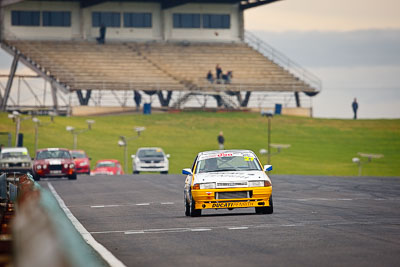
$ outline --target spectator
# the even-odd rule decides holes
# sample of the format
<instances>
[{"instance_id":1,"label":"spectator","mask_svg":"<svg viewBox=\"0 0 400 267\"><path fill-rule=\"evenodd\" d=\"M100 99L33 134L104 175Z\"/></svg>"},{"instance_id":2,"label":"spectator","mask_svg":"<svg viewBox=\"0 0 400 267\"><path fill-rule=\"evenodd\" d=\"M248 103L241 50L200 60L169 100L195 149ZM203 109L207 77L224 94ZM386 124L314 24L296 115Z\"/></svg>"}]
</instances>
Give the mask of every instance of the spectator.
<instances>
[{"instance_id":1,"label":"spectator","mask_svg":"<svg viewBox=\"0 0 400 267\"><path fill-rule=\"evenodd\" d=\"M211 71L211 69L207 74L206 79L211 83L215 82L214 81L213 75Z\"/></svg>"},{"instance_id":2,"label":"spectator","mask_svg":"<svg viewBox=\"0 0 400 267\"><path fill-rule=\"evenodd\" d=\"M223 74L222 76L222 80L223 79L225 84L230 84L232 76L232 71L228 71L227 74Z\"/></svg>"},{"instance_id":3,"label":"spectator","mask_svg":"<svg viewBox=\"0 0 400 267\"><path fill-rule=\"evenodd\" d=\"M141 102L141 98L142 98L140 93L138 91L134 90L134 100L136 104L136 110L139 111L140 106Z\"/></svg>"},{"instance_id":4,"label":"spectator","mask_svg":"<svg viewBox=\"0 0 400 267\"><path fill-rule=\"evenodd\" d=\"M104 23L102 24L101 25L99 29L99 36L100 37L96 38L98 44L104 44L105 42L106 27L105 27Z\"/></svg>"},{"instance_id":5,"label":"spectator","mask_svg":"<svg viewBox=\"0 0 400 267\"><path fill-rule=\"evenodd\" d=\"M217 83L220 83L220 79L223 77L221 77L222 73L222 69L219 65L218 63L216 66L216 77Z\"/></svg>"},{"instance_id":6,"label":"spectator","mask_svg":"<svg viewBox=\"0 0 400 267\"><path fill-rule=\"evenodd\" d=\"M222 150L224 149L224 140L225 142L224 138L223 133L221 130L220 132L217 139L219 144L219 149Z\"/></svg>"},{"instance_id":7,"label":"spectator","mask_svg":"<svg viewBox=\"0 0 400 267\"><path fill-rule=\"evenodd\" d=\"M354 118L355 120L357 119L357 115L358 105L357 100L355 97L354 100L352 104L352 108L354 113Z\"/></svg>"}]
</instances>

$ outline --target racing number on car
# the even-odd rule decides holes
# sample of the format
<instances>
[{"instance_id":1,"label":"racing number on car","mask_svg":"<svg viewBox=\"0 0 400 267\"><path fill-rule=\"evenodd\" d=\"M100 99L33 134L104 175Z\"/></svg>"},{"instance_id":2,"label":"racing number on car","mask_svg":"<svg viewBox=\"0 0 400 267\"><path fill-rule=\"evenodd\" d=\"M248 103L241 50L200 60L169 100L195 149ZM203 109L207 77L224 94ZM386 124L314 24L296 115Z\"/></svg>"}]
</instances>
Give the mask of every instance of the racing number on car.
<instances>
[{"instance_id":1,"label":"racing number on car","mask_svg":"<svg viewBox=\"0 0 400 267\"><path fill-rule=\"evenodd\" d=\"M254 157L244 156L244 160L247 161L253 161L254 159Z\"/></svg>"}]
</instances>

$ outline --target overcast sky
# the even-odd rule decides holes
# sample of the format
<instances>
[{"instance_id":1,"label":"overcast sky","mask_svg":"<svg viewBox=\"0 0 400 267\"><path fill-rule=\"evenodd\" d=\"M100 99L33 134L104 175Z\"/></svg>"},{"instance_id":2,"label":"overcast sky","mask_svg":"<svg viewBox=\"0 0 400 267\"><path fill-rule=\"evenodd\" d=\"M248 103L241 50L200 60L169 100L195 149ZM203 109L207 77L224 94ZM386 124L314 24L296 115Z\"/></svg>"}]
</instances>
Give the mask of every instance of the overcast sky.
<instances>
[{"instance_id":1,"label":"overcast sky","mask_svg":"<svg viewBox=\"0 0 400 267\"><path fill-rule=\"evenodd\" d=\"M322 31L345 31L365 29L375 29L400 28L400 0L284 0L250 9L245 11L245 29L254 30L283 31L293 30L298 31L311 31L315 30Z\"/></svg>"},{"instance_id":2,"label":"overcast sky","mask_svg":"<svg viewBox=\"0 0 400 267\"><path fill-rule=\"evenodd\" d=\"M354 97L358 97L359 107L359 118L400 118L400 0L284 0L245 11L245 29L251 31L268 43L314 73L322 79L323 89L320 94L313 98L314 115L318 117L343 118L351 118L352 114L350 106Z\"/></svg>"}]
</instances>

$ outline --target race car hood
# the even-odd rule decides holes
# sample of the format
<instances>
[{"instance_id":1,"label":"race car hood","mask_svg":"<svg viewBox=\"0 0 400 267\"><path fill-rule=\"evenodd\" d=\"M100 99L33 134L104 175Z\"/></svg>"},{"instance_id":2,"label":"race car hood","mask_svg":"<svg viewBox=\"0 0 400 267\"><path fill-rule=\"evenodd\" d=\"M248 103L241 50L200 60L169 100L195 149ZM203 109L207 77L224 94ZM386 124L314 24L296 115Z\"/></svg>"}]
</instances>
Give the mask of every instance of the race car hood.
<instances>
[{"instance_id":1,"label":"race car hood","mask_svg":"<svg viewBox=\"0 0 400 267\"><path fill-rule=\"evenodd\" d=\"M74 159L74 161L77 166L81 166L82 163L84 163L84 165L89 164L89 159L85 158L80 158L78 159Z\"/></svg>"},{"instance_id":2,"label":"race car hood","mask_svg":"<svg viewBox=\"0 0 400 267\"><path fill-rule=\"evenodd\" d=\"M227 172L216 172L202 173L196 174L194 175L195 179L195 183L199 183L218 182L243 181L266 180L270 180L266 174L262 171L231 171Z\"/></svg>"},{"instance_id":3,"label":"race car hood","mask_svg":"<svg viewBox=\"0 0 400 267\"><path fill-rule=\"evenodd\" d=\"M72 163L74 162L70 159L41 159L39 160L35 160L35 164L41 164L54 165L67 164Z\"/></svg>"},{"instance_id":4,"label":"race car hood","mask_svg":"<svg viewBox=\"0 0 400 267\"><path fill-rule=\"evenodd\" d=\"M113 167L98 167L100 168L95 168L93 171L93 172L98 173L109 173L111 172L116 173L116 169Z\"/></svg>"},{"instance_id":5,"label":"race car hood","mask_svg":"<svg viewBox=\"0 0 400 267\"><path fill-rule=\"evenodd\" d=\"M0 162L3 163L29 163L32 161L28 158L23 158L17 157L15 158L11 158L1 159Z\"/></svg>"},{"instance_id":6,"label":"race car hood","mask_svg":"<svg viewBox=\"0 0 400 267\"><path fill-rule=\"evenodd\" d=\"M164 157L143 157L141 158L137 158L142 162L146 161L150 161L155 162L153 161L162 162L165 160Z\"/></svg>"}]
</instances>

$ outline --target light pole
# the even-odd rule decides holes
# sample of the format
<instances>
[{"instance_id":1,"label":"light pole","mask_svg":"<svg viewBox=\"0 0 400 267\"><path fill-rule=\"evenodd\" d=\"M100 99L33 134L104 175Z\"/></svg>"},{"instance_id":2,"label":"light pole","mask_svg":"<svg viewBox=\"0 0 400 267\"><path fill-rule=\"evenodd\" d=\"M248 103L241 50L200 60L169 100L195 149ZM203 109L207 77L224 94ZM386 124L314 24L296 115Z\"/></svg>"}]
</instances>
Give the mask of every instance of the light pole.
<instances>
[{"instance_id":1,"label":"light pole","mask_svg":"<svg viewBox=\"0 0 400 267\"><path fill-rule=\"evenodd\" d=\"M124 171L126 175L128 172L127 163L127 159L128 149L127 151L128 145L128 141L135 139L140 137L140 133L145 130L145 127L134 127L134 131L138 132L137 133L137 136L130 137L122 136L119 137L118 145L122 147L124 147Z\"/></svg>"},{"instance_id":2,"label":"light pole","mask_svg":"<svg viewBox=\"0 0 400 267\"><path fill-rule=\"evenodd\" d=\"M35 133L34 148L34 152L36 153L38 146L38 129L40 122L40 120L38 118L34 117L33 116L32 120L35 124Z\"/></svg>"},{"instance_id":3,"label":"light pole","mask_svg":"<svg viewBox=\"0 0 400 267\"><path fill-rule=\"evenodd\" d=\"M78 135L88 131L92 129L92 124L96 123L95 122L94 120L86 120L87 125L88 123L88 128L86 129L77 130L75 127L70 126L66 126L66 130L70 132L73 136L73 149L77 149L78 137Z\"/></svg>"},{"instance_id":4,"label":"light pole","mask_svg":"<svg viewBox=\"0 0 400 267\"><path fill-rule=\"evenodd\" d=\"M373 160L371 159L378 159L384 157L384 155L382 154L373 154L358 152L358 154L360 157L364 157L368 159L368 161L366 161L362 162L360 158L356 157L352 158L352 162L358 164L359 169L358 170L358 176L361 176L362 174L362 165L365 164L369 163Z\"/></svg>"},{"instance_id":5,"label":"light pole","mask_svg":"<svg viewBox=\"0 0 400 267\"><path fill-rule=\"evenodd\" d=\"M8 114L8 118L12 119L16 124L15 133L15 147L19 146L18 145L18 138L20 130L20 121L21 123L20 113L16 111L13 111L12 114Z\"/></svg>"},{"instance_id":6,"label":"light pole","mask_svg":"<svg viewBox=\"0 0 400 267\"><path fill-rule=\"evenodd\" d=\"M271 161L271 127L273 114L272 111L269 111L261 114L267 116L268 122L268 147L267 149L268 159L267 161L269 165Z\"/></svg>"}]
</instances>

